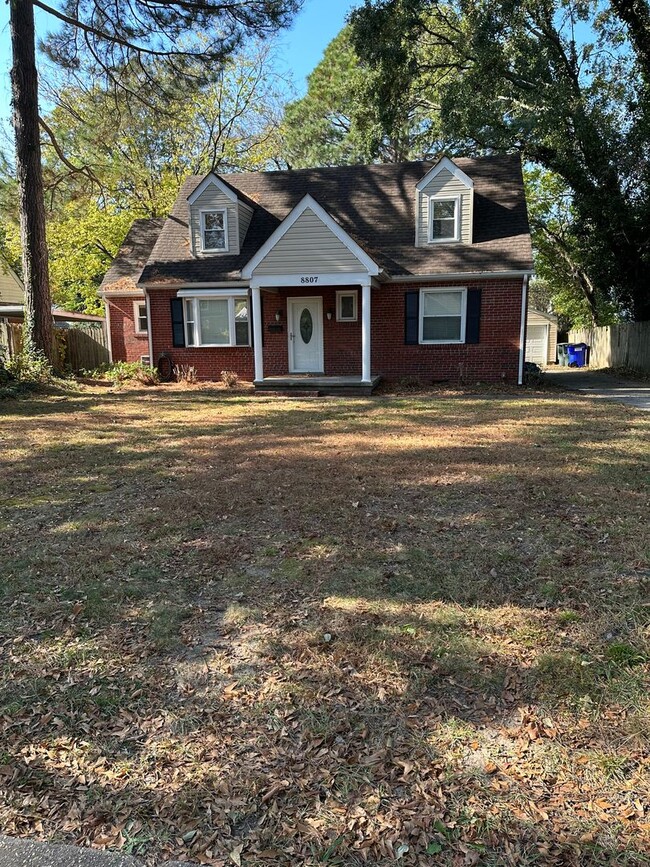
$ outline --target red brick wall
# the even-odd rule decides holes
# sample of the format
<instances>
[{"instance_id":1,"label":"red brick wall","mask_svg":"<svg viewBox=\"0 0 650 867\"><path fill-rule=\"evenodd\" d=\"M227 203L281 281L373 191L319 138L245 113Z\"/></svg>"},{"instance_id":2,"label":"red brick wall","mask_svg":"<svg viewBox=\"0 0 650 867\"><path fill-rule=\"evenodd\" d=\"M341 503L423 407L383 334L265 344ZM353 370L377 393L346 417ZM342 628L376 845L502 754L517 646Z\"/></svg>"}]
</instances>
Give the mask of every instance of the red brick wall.
<instances>
[{"instance_id":1,"label":"red brick wall","mask_svg":"<svg viewBox=\"0 0 650 867\"><path fill-rule=\"evenodd\" d=\"M459 281L385 285L372 291L372 372L393 381L409 375L425 382L436 380L502 382L517 383L522 280L460 281L470 289L482 288L480 344L426 345L405 345L404 340L404 292L425 286L459 285ZM361 375L361 289L357 287L331 287L313 291L313 296L322 295L325 374L330 375ZM170 301L175 295L175 290L151 290L154 360L165 350L172 355L174 363L193 365L201 379L219 379L222 369L235 370L243 380L252 380L254 375L253 348L173 348ZM287 297L309 297L309 289L282 289L278 294L262 293L264 337L264 375L283 375L288 374ZM357 323L336 322L336 289L358 289L359 316ZM270 333L267 326L276 324L275 314L280 309L282 332ZM333 311L332 320L327 319L328 310Z\"/></svg>"},{"instance_id":2,"label":"red brick wall","mask_svg":"<svg viewBox=\"0 0 650 867\"><path fill-rule=\"evenodd\" d=\"M500 382L517 383L521 310L522 279L509 280L429 282L383 286L372 291L372 372L382 374L386 379L395 380L405 376L415 376L425 382L436 380ZM479 344L419 345L405 345L404 340L404 293L408 291L433 285L437 287L458 285L482 289L480 329Z\"/></svg>"},{"instance_id":3,"label":"red brick wall","mask_svg":"<svg viewBox=\"0 0 650 867\"><path fill-rule=\"evenodd\" d=\"M150 313L152 326L154 365L163 351L170 354L175 365L194 366L200 379L218 381L223 370L232 370L239 374L240 378L245 381L253 381L254 374L253 350L249 347L235 347L213 348L190 347L178 348L173 346L171 314L171 299L176 297L176 290L151 290L149 294L150 300Z\"/></svg>"},{"instance_id":4,"label":"red brick wall","mask_svg":"<svg viewBox=\"0 0 650 867\"><path fill-rule=\"evenodd\" d=\"M114 362L122 361L133 362L140 361L141 356L149 354L148 334L141 335L135 333L134 310L133 306L134 298L130 297L113 297L105 299L110 309L110 326L112 350L112 357Z\"/></svg>"}]
</instances>

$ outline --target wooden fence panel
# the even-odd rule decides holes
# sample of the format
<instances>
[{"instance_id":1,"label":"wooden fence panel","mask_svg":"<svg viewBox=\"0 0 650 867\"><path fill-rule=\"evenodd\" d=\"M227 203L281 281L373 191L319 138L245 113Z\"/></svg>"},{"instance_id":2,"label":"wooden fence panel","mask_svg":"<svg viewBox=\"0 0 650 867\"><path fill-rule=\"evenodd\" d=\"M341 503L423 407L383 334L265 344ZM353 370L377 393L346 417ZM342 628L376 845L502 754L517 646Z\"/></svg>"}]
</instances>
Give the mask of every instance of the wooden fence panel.
<instances>
[{"instance_id":1,"label":"wooden fence panel","mask_svg":"<svg viewBox=\"0 0 650 867\"><path fill-rule=\"evenodd\" d=\"M76 372L83 370L92 370L109 362L109 354L105 329L102 324L84 323L71 328L58 330L62 337L65 344L65 350L64 363L66 368Z\"/></svg>"},{"instance_id":2,"label":"wooden fence panel","mask_svg":"<svg viewBox=\"0 0 650 867\"><path fill-rule=\"evenodd\" d=\"M569 341L574 343L583 342L590 346L590 366L594 368L617 367L625 367L641 371L650 372L650 322L641 322L637 323L622 323L611 326L606 326L570 331Z\"/></svg>"}]
</instances>

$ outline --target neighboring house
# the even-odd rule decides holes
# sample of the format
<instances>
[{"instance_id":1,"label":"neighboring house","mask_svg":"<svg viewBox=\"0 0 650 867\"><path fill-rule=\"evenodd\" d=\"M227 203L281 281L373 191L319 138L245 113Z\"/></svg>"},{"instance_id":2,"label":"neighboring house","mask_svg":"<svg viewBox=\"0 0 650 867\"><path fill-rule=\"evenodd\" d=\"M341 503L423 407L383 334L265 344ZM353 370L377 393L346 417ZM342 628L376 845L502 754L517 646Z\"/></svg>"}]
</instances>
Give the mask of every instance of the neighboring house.
<instances>
[{"instance_id":1,"label":"neighboring house","mask_svg":"<svg viewBox=\"0 0 650 867\"><path fill-rule=\"evenodd\" d=\"M290 384L305 375L348 378L342 382L369 392L380 378L520 382L523 370L528 278L533 265L520 159L516 155L409 163L191 177L183 186L168 220L137 220L100 288L108 309L113 360L169 357L174 365L193 365L201 379L218 379L222 370L231 370L265 388Z\"/></svg>"},{"instance_id":2,"label":"neighboring house","mask_svg":"<svg viewBox=\"0 0 650 867\"><path fill-rule=\"evenodd\" d=\"M9 305L21 305L24 301L24 290L23 285L20 279L6 262L0 256L0 308Z\"/></svg>"},{"instance_id":3,"label":"neighboring house","mask_svg":"<svg viewBox=\"0 0 650 867\"><path fill-rule=\"evenodd\" d=\"M527 316L526 345L526 360L544 366L556 363L557 341L557 317L533 308L529 308Z\"/></svg>"}]
</instances>

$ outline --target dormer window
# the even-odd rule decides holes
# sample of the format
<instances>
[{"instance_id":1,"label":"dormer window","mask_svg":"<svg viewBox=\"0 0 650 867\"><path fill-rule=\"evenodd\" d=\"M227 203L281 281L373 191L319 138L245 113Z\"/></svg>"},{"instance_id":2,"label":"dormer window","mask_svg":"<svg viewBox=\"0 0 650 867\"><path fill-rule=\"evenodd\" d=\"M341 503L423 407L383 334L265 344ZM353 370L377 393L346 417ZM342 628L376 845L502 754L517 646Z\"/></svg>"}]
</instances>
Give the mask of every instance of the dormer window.
<instances>
[{"instance_id":1,"label":"dormer window","mask_svg":"<svg viewBox=\"0 0 650 867\"><path fill-rule=\"evenodd\" d=\"M460 240L460 221L459 217L460 207L460 195L451 197L431 197L429 212L429 242L434 243L456 241Z\"/></svg>"},{"instance_id":2,"label":"dormer window","mask_svg":"<svg viewBox=\"0 0 650 867\"><path fill-rule=\"evenodd\" d=\"M228 248L227 215L227 209L220 209L218 210L207 210L201 211L201 230L202 252L226 252Z\"/></svg>"}]
</instances>

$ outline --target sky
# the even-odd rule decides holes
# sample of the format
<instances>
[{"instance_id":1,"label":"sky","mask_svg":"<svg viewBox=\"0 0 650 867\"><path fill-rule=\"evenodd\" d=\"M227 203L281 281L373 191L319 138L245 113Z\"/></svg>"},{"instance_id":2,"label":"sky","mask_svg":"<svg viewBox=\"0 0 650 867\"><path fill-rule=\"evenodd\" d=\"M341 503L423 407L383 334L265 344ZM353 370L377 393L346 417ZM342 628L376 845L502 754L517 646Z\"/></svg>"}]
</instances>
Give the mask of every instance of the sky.
<instances>
[{"instance_id":1,"label":"sky","mask_svg":"<svg viewBox=\"0 0 650 867\"><path fill-rule=\"evenodd\" d=\"M282 33L280 37L281 52L287 69L292 72L297 93L302 94L306 88L306 76L317 65L326 47L344 25L347 13L355 5L354 0L305 0L303 8L295 20L292 28ZM8 23L9 9L7 3L0 2L0 119L4 120L10 116L10 88L9 73L11 62L10 36ZM36 14L37 37L43 37L51 27L53 19L41 10L37 9Z\"/></svg>"}]
</instances>

